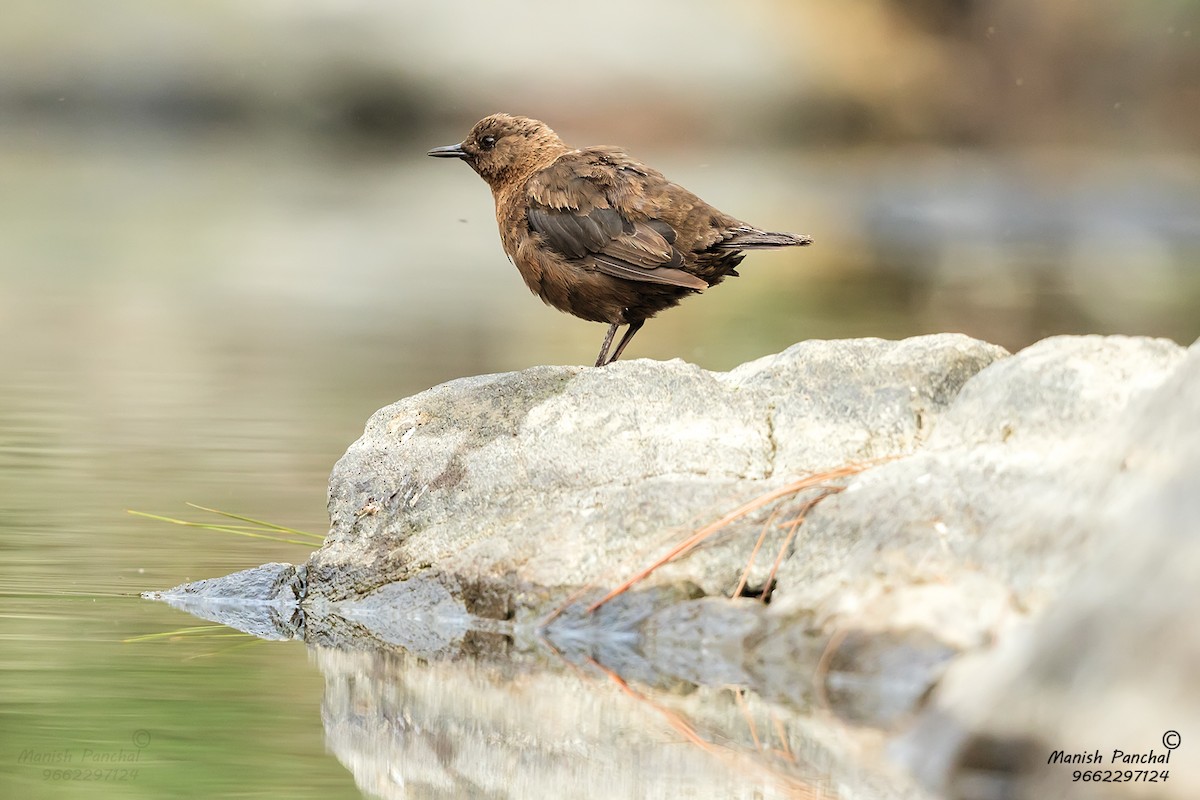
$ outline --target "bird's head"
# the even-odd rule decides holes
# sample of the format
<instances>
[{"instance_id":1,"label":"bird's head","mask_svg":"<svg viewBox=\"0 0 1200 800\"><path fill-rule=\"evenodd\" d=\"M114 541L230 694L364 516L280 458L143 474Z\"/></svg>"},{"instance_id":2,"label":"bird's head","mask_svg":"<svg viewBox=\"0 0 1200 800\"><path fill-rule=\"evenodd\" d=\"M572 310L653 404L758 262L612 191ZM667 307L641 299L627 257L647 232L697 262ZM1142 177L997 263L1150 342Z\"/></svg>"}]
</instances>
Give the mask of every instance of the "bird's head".
<instances>
[{"instance_id":1,"label":"bird's head","mask_svg":"<svg viewBox=\"0 0 1200 800\"><path fill-rule=\"evenodd\" d=\"M547 165L568 149L555 132L544 123L534 119L500 113L488 116L476 123L466 138L458 144L434 148L428 152L429 157L458 158L466 161L494 190L509 181L521 178Z\"/></svg>"}]
</instances>

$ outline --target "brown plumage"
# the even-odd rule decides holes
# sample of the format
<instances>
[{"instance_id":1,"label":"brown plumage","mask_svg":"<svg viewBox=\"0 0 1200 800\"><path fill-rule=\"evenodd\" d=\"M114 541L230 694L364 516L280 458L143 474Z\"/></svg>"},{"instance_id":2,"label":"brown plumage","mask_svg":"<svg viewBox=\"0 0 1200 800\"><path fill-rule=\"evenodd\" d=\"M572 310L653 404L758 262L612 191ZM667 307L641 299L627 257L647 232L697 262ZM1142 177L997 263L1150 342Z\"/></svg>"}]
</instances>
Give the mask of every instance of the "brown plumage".
<instances>
[{"instance_id":1,"label":"brown plumage","mask_svg":"<svg viewBox=\"0 0 1200 800\"><path fill-rule=\"evenodd\" d=\"M544 122L497 113L478 122L461 144L435 148L427 155L463 159L491 186L504 250L517 267L528 287L549 305L587 320L610 324L595 366L615 362L645 320L735 273L745 251L811 244L808 236L761 231L718 210L616 147L569 148ZM607 352L620 325L629 326L610 359Z\"/></svg>"}]
</instances>

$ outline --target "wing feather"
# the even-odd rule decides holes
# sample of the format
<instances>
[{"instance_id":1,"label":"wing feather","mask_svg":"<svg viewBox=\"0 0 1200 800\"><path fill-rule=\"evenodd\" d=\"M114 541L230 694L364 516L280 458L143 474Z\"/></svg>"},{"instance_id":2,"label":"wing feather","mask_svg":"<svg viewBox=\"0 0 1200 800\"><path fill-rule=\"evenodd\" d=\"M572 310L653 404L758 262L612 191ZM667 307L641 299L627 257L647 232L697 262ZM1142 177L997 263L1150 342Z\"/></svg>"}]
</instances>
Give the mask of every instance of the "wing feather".
<instances>
[{"instance_id":1,"label":"wing feather","mask_svg":"<svg viewBox=\"0 0 1200 800\"><path fill-rule=\"evenodd\" d=\"M701 291L709 287L706 281L684 270L684 257L674 246L677 234L670 224L660 219L632 220L618 209L616 200L629 189L642 189L627 182L645 179L650 170L632 171L624 164L630 159L621 151L602 147L568 154L532 177L527 185L527 219L530 229L543 237L548 245L584 269L591 269L626 280L672 285Z\"/></svg>"}]
</instances>

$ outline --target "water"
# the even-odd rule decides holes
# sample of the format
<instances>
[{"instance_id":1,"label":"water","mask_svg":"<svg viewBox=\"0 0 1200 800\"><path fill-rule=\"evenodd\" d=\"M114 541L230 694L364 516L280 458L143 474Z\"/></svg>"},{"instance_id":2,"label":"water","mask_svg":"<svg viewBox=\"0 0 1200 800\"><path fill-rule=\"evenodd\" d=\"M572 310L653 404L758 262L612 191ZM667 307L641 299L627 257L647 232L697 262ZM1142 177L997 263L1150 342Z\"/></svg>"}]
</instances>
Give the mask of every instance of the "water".
<instances>
[{"instance_id":1,"label":"water","mask_svg":"<svg viewBox=\"0 0 1200 800\"><path fill-rule=\"evenodd\" d=\"M321 679L308 667L301 644L267 644L224 630L200 637L129 643L130 636L197 624L194 619L126 596L31 594L4 597L3 732L0 736L0 783L9 797L213 797L236 796L357 797L352 780L325 752L320 724ZM43 572L55 574L72 561Z\"/></svg>"},{"instance_id":2,"label":"water","mask_svg":"<svg viewBox=\"0 0 1200 800\"><path fill-rule=\"evenodd\" d=\"M328 471L374 409L446 379L543 363L588 363L604 331L540 306L500 254L487 189L465 167L415 157L416 143L389 159L326 152L286 138L91 136L8 130L0 152L0 528L0 795L31 797L295 797L556 795L605 796L809 796L828 783L829 753L802 751L812 728L835 723L728 689L670 682L652 687L525 652L432 664L397 653L346 652L259 640L219 627L148 638L206 623L136 594L269 562L303 560L304 548L164 525L127 515L127 508L200 520L190 501L321 533ZM818 245L801 253L753 254L740 277L650 323L631 347L629 357L684 358L721 369L810 337L914 334L956 328L1015 348L1047 333L1119 331L1196 338L1200 192L1191 161L1076 163L1069 180L1036 165L951 153L884 160L869 154L745 155L646 152L673 176L739 215L768 226L814 234Z\"/></svg>"}]
</instances>

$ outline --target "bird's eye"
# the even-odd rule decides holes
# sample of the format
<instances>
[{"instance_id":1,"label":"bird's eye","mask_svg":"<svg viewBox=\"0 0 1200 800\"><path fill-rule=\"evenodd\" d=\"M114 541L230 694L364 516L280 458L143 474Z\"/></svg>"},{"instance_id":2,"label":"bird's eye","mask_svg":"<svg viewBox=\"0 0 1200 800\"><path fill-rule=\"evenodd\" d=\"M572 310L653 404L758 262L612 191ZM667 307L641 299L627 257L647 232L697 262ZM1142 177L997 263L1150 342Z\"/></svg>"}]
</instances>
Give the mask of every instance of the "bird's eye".
<instances>
[{"instance_id":1,"label":"bird's eye","mask_svg":"<svg viewBox=\"0 0 1200 800\"><path fill-rule=\"evenodd\" d=\"M480 147L485 150L491 150L496 145L496 137L491 135L485 135L479 141Z\"/></svg>"}]
</instances>

